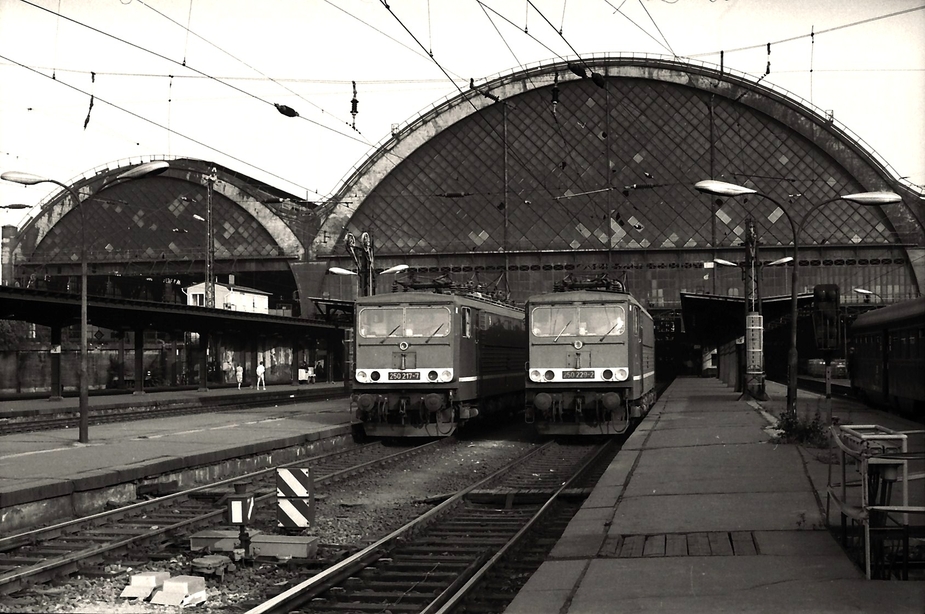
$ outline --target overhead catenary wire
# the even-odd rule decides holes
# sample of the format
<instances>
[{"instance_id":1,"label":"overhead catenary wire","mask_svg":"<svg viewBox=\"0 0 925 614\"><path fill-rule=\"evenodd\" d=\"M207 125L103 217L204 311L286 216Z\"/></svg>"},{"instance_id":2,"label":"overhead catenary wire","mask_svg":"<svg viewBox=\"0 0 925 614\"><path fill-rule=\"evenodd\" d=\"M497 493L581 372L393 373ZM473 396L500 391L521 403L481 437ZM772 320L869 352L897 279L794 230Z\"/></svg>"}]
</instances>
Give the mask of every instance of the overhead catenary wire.
<instances>
[{"instance_id":1,"label":"overhead catenary wire","mask_svg":"<svg viewBox=\"0 0 925 614\"><path fill-rule=\"evenodd\" d=\"M643 1L644 0L639 0L640 4L646 13L652 23L664 41L665 45L674 57L677 57L677 55L672 48L669 42L657 24Z\"/></svg>"},{"instance_id":2,"label":"overhead catenary wire","mask_svg":"<svg viewBox=\"0 0 925 614\"><path fill-rule=\"evenodd\" d=\"M677 55L661 41L655 37L621 10L626 1L621 2L619 7L614 6L609 0L604 0L606 4L614 8L614 12L618 13L657 44L672 53L673 56L677 57Z\"/></svg>"},{"instance_id":3,"label":"overhead catenary wire","mask_svg":"<svg viewBox=\"0 0 925 614\"><path fill-rule=\"evenodd\" d=\"M836 26L822 30L812 32L809 34L802 34L765 43L732 49L725 49L724 53L730 53L742 51L748 51L762 48L767 44L780 44L799 40L861 25L906 14L917 11L925 10L925 5L924 5L869 18ZM720 51L713 51L683 56L689 58L694 58L705 57L717 54Z\"/></svg>"},{"instance_id":4,"label":"overhead catenary wire","mask_svg":"<svg viewBox=\"0 0 925 614\"><path fill-rule=\"evenodd\" d=\"M95 100L99 101L158 128L183 138L187 140L249 167L303 189L321 196L321 192L312 189L253 164L209 145L199 140L179 132L109 101L97 97ZM0 58L39 75L50 79L52 77L6 56L0 55ZM77 87L56 79L56 82L81 94L89 96L89 93Z\"/></svg>"},{"instance_id":5,"label":"overhead catenary wire","mask_svg":"<svg viewBox=\"0 0 925 614\"><path fill-rule=\"evenodd\" d=\"M23 3L46 12L58 15L65 20L117 41L121 43L192 71L208 79L225 86L265 104L279 108L276 103L271 102L243 89L219 79L189 65L184 65L176 60L106 32L67 16L57 13L28 0L19 0ZM368 145L372 144L367 140L358 138L348 133L343 132L306 117L299 115L300 118L323 129L328 130L344 137Z\"/></svg>"},{"instance_id":6,"label":"overhead catenary wire","mask_svg":"<svg viewBox=\"0 0 925 614\"><path fill-rule=\"evenodd\" d=\"M511 156L521 167L524 170L533 177L536 181L550 196L554 196L553 194L545 184L535 173L528 164L521 159L515 152L511 152ZM422 49L424 48L420 40L414 35L394 12L386 0L380 0L381 3L398 22L402 27ZM443 68L439 61L435 58L431 58L434 63L453 84L462 96L464 92L457 82L450 77L447 70ZM473 107L477 111L481 110L468 97L464 97L466 102ZM497 127L489 123L487 127L495 134L499 133ZM479 93L484 95L483 91L473 88ZM499 102L506 105L511 104L504 101ZM482 117L480 113L476 116Z\"/></svg>"},{"instance_id":7,"label":"overhead catenary wire","mask_svg":"<svg viewBox=\"0 0 925 614\"><path fill-rule=\"evenodd\" d=\"M517 56L505 38L501 33L494 21L492 19L483 3L479 1L478 4L482 10L489 22L495 30L502 42L508 50L518 65L522 67L522 63Z\"/></svg>"},{"instance_id":8,"label":"overhead catenary wire","mask_svg":"<svg viewBox=\"0 0 925 614\"><path fill-rule=\"evenodd\" d=\"M314 107L323 113L331 116L347 125L351 125L351 123L338 117L310 100L307 99L297 92L238 57L200 35L190 29L189 24L184 26L160 11L145 3L144 0L135 0L140 4L159 15L168 21L185 30L187 37L187 43L190 34L215 49L226 55L251 70L255 72L265 79L281 87L301 100ZM187 67L187 50L184 48L184 58L181 66ZM190 0L190 17L192 9L192 0Z\"/></svg>"}]
</instances>

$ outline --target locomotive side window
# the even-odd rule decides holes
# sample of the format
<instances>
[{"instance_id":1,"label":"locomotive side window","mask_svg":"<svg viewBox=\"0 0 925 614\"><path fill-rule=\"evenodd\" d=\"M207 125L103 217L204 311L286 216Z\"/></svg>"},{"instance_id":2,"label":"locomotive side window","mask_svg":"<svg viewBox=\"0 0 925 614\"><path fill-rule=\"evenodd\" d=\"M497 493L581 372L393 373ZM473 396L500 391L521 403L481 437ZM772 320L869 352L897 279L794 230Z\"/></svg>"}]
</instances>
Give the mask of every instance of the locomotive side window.
<instances>
[{"instance_id":1,"label":"locomotive side window","mask_svg":"<svg viewBox=\"0 0 925 614\"><path fill-rule=\"evenodd\" d=\"M360 311L358 326L360 336L366 338L382 338L395 335L401 335L402 319L402 310L400 307L390 308L365 308Z\"/></svg>"},{"instance_id":2,"label":"locomotive side window","mask_svg":"<svg viewBox=\"0 0 925 614\"><path fill-rule=\"evenodd\" d=\"M462 336L465 338L471 338L472 334L471 312L469 307L463 307L461 311L462 327Z\"/></svg>"}]
</instances>

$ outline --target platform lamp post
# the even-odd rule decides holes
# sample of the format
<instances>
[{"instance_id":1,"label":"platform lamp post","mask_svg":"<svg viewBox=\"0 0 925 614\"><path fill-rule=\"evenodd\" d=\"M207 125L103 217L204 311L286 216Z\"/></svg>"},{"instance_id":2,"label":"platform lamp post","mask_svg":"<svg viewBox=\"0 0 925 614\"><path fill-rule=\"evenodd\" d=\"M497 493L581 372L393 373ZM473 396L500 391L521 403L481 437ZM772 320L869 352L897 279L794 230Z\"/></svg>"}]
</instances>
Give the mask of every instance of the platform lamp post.
<instances>
[{"instance_id":1,"label":"platform lamp post","mask_svg":"<svg viewBox=\"0 0 925 614\"><path fill-rule=\"evenodd\" d=\"M864 296L864 302L870 302L871 297L877 297L882 304L883 298L878 294L870 290L863 288L857 288L853 288L853 292Z\"/></svg>"},{"instance_id":2,"label":"platform lamp post","mask_svg":"<svg viewBox=\"0 0 925 614\"><path fill-rule=\"evenodd\" d=\"M744 300L745 306L745 348L746 354L745 371L743 375L743 394L749 394L755 399L764 401L768 399L765 389L764 348L763 334L764 326L761 306L760 273L765 266L775 266L792 261L792 256L784 257L765 264L757 262L757 250L753 257L747 250L746 263L742 265L720 258L714 258L713 263L722 266L741 268L743 280L745 284Z\"/></svg>"},{"instance_id":3,"label":"platform lamp post","mask_svg":"<svg viewBox=\"0 0 925 614\"><path fill-rule=\"evenodd\" d=\"M166 161L153 161L140 164L122 173L108 183L104 184L82 200L77 192L70 186L57 180L22 172L14 171L3 173L0 177L4 180L27 185L33 185L41 183L52 183L66 190L74 200L79 213L81 228L81 292L79 386L79 443L89 443L88 341L88 315L87 292L88 268L84 216L82 204L107 189L122 183L162 172L170 166Z\"/></svg>"},{"instance_id":4,"label":"platform lamp post","mask_svg":"<svg viewBox=\"0 0 925 614\"><path fill-rule=\"evenodd\" d=\"M716 180L702 180L693 186L702 193L725 197L734 197L744 195L753 195L767 199L776 205L783 212L791 226L793 246L793 266L791 280L791 318L790 345L788 353L788 374L787 411L792 415L796 414L798 356L797 343L798 293L799 271L799 234L808 218L822 206L838 201L846 201L863 206L877 206L901 202L901 197L897 194L885 191L857 193L836 196L811 205L799 221L795 220L784 205L769 195L747 187Z\"/></svg>"},{"instance_id":5,"label":"platform lamp post","mask_svg":"<svg viewBox=\"0 0 925 614\"><path fill-rule=\"evenodd\" d=\"M346 355L345 362L344 385L348 395L352 389L351 379L353 375L354 350L353 346L355 333L349 331L345 340ZM342 276L357 276L357 298L360 293L360 272L334 266L327 269L331 274ZM369 268L363 271L364 275L368 275L367 281L364 284L370 294L375 294L375 279L373 272ZM378 275L394 274L408 269L410 265L404 264L398 264L381 271ZM356 309L354 309L354 317L356 314Z\"/></svg>"},{"instance_id":6,"label":"platform lamp post","mask_svg":"<svg viewBox=\"0 0 925 614\"><path fill-rule=\"evenodd\" d=\"M331 267L327 270L333 274L343 276L355 276L359 277L359 272L339 267ZM380 272L378 275L396 274L409 268L409 265L405 264L400 264L391 267Z\"/></svg>"}]
</instances>

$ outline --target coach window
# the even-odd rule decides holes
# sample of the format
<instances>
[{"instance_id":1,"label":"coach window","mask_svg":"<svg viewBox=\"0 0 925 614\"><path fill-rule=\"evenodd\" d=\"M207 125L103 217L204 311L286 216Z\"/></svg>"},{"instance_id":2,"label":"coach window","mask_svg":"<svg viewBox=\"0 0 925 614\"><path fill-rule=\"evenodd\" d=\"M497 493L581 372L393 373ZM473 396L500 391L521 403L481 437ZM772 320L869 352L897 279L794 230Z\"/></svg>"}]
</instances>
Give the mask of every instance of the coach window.
<instances>
[{"instance_id":1,"label":"coach window","mask_svg":"<svg viewBox=\"0 0 925 614\"><path fill-rule=\"evenodd\" d=\"M463 307L461 311L462 323L462 333L463 337L467 338L471 338L471 312L469 307Z\"/></svg>"}]
</instances>

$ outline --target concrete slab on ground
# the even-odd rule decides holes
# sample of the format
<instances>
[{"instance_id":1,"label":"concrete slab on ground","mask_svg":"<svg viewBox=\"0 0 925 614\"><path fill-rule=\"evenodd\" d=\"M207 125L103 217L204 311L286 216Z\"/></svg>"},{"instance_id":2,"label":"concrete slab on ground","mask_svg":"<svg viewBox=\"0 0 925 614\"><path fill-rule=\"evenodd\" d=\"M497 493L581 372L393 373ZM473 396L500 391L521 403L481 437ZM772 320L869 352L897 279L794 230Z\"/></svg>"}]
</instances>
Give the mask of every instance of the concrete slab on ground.
<instances>
[{"instance_id":1,"label":"concrete slab on ground","mask_svg":"<svg viewBox=\"0 0 925 614\"><path fill-rule=\"evenodd\" d=\"M635 612L813 612L907 612L921 614L925 596L925 588L920 583L866 582L857 570L842 556L800 556L704 557L678 557L594 560L590 562L568 609L573 614L611 613L616 611Z\"/></svg>"}]
</instances>

